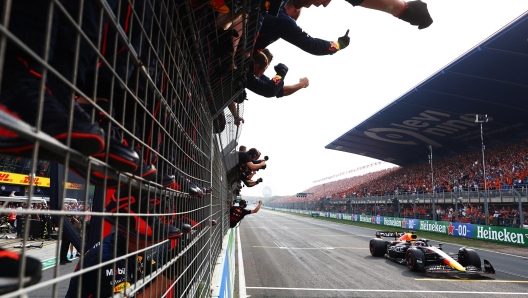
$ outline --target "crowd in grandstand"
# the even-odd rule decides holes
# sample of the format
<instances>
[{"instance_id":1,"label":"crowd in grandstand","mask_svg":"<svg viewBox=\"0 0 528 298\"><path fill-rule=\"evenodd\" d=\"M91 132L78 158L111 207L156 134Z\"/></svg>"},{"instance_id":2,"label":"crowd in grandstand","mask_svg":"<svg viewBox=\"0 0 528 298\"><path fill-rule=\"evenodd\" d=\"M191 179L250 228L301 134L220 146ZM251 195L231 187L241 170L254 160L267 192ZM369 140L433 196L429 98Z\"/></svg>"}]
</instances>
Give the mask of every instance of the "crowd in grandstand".
<instances>
[{"instance_id":1,"label":"crowd in grandstand","mask_svg":"<svg viewBox=\"0 0 528 298\"><path fill-rule=\"evenodd\" d=\"M450 192L480 190L485 190L481 151L475 151L467 154L460 154L449 157L437 159L434 163L433 174L429 163L422 163L405 167L397 167L318 185L307 190L304 192L314 192L316 197L330 197L334 199L341 199L347 197L366 197L401 194L407 193L412 194L418 194L436 192ZM528 140L517 143L512 143L500 146L490 147L486 150L485 156L486 180L486 189L491 190L506 189L528 185ZM280 202L293 202L310 201L311 197L300 198L293 196L280 198ZM434 178L434 187L432 187L431 173Z\"/></svg>"}]
</instances>

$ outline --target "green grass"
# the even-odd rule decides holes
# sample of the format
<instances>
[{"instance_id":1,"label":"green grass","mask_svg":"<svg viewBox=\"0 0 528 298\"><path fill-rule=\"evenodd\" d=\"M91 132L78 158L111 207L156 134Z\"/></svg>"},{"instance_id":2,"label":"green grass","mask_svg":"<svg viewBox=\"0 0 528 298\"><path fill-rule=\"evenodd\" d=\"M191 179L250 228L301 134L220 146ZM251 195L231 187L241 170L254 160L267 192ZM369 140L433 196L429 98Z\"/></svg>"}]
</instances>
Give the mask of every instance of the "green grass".
<instances>
[{"instance_id":1,"label":"green grass","mask_svg":"<svg viewBox=\"0 0 528 298\"><path fill-rule=\"evenodd\" d=\"M497 250L493 248L507 247L514 248L519 248L519 246L513 245L495 243L481 240L464 238L460 237L452 236L436 233L421 231L415 231L420 238L424 238L441 242L450 243L465 246L479 248L493 250ZM378 225L362 222L355 222L347 220L343 220L332 218L327 218L323 216L313 217L315 219L344 224L367 228L375 229L376 230L397 231L406 230L401 228ZM307 215L298 213L293 213L284 211L274 210L275 211L305 217L312 217L311 215ZM374 231L372 235L374 238ZM321 215L324 212L320 212Z\"/></svg>"}]
</instances>

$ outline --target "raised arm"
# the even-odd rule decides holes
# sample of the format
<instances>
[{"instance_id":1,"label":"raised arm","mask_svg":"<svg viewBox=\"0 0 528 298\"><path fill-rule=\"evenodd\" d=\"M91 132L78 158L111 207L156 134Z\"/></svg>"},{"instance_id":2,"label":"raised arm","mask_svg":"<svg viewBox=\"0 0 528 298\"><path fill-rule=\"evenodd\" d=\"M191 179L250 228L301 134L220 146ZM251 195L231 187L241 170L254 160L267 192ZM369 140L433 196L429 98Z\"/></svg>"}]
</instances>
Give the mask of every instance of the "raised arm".
<instances>
[{"instance_id":1,"label":"raised arm","mask_svg":"<svg viewBox=\"0 0 528 298\"><path fill-rule=\"evenodd\" d=\"M358 5L370 9L386 12L414 26L418 26L418 29L423 29L429 27L433 22L431 17L427 8L427 4L419 0L406 2L402 0L345 0L353 5Z\"/></svg>"},{"instance_id":2,"label":"raised arm","mask_svg":"<svg viewBox=\"0 0 528 298\"><path fill-rule=\"evenodd\" d=\"M292 85L285 85L283 88L284 94L282 95L286 96L290 95L303 88L307 88L309 85L309 81L306 77L304 78L299 79L299 83Z\"/></svg>"},{"instance_id":3,"label":"raised arm","mask_svg":"<svg viewBox=\"0 0 528 298\"><path fill-rule=\"evenodd\" d=\"M252 215L254 213L257 213L259 210L262 204L263 204L261 200L259 200L259 203L257 207L251 211Z\"/></svg>"}]
</instances>

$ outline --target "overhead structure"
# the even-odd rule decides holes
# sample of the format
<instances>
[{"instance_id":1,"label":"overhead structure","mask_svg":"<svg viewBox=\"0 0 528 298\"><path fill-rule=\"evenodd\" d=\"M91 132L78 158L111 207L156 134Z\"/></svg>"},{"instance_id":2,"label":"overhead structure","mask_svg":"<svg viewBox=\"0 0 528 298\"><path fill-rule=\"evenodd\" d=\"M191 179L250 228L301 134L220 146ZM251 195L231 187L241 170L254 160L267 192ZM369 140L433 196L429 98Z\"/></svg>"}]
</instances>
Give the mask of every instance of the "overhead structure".
<instances>
[{"instance_id":1,"label":"overhead structure","mask_svg":"<svg viewBox=\"0 0 528 298\"><path fill-rule=\"evenodd\" d=\"M484 128L484 137L488 146L498 145L528 139L528 13L525 13L489 38L454 61L360 124L329 144L325 148L357 154L403 166L427 161L428 145L433 146L436 158L446 157L480 149L480 127L475 121L475 114L487 114L489 121Z\"/></svg>"}]
</instances>

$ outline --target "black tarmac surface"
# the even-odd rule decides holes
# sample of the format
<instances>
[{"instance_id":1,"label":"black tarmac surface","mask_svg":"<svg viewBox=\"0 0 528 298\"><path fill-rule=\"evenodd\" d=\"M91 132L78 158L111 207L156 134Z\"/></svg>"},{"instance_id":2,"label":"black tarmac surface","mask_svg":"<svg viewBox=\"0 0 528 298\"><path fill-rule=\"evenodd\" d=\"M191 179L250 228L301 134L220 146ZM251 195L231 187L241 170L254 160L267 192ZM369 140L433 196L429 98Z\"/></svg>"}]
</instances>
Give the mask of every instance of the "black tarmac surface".
<instances>
[{"instance_id":1,"label":"black tarmac surface","mask_svg":"<svg viewBox=\"0 0 528 298\"><path fill-rule=\"evenodd\" d=\"M497 274L484 277L470 279L448 278L436 278L420 273L409 271L406 266L395 263L384 258L371 257L368 248L369 239L373 238L376 230L363 228L266 210L260 212L246 217L239 225L245 278L246 289L238 289L240 283L237 275L237 294L243 296L245 291L248 297L254 298L259 297L506 297L528 297L528 258L476 249L481 258L487 258L496 270ZM444 251L455 254L460 246L444 243ZM438 244L432 240L433 246Z\"/></svg>"}]
</instances>

